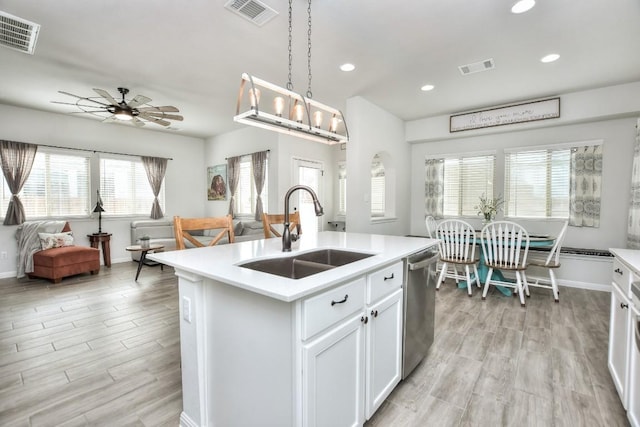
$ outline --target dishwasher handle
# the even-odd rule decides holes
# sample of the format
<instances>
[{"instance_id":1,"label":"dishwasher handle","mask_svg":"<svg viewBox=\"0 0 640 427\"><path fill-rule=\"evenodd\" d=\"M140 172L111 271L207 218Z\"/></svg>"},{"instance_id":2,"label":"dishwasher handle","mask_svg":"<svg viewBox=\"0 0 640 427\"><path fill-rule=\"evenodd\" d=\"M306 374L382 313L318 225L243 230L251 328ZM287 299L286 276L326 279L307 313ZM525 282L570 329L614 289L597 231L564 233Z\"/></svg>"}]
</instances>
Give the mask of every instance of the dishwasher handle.
<instances>
[{"instance_id":1,"label":"dishwasher handle","mask_svg":"<svg viewBox=\"0 0 640 427\"><path fill-rule=\"evenodd\" d=\"M437 254L436 256L429 257L416 262L408 262L408 268L411 272L412 271L423 269L429 265L437 262L438 258Z\"/></svg>"}]
</instances>

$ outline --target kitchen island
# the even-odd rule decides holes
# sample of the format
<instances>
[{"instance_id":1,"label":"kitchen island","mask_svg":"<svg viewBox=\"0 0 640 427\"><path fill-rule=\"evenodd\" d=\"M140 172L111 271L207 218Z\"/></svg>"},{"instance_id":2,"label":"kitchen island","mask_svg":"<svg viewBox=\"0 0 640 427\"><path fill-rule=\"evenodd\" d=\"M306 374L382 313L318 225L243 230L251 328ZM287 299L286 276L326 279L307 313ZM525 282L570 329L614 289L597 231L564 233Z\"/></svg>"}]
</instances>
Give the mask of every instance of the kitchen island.
<instances>
[{"instance_id":1,"label":"kitchen island","mask_svg":"<svg viewBox=\"0 0 640 427\"><path fill-rule=\"evenodd\" d=\"M259 240L213 247L153 254L148 258L174 267L179 280L181 357L183 396L182 426L267 426L362 425L375 411L400 380L402 348L402 300L404 269L403 260L410 255L434 245L435 240L421 238L333 232L302 235L290 253L283 254L281 239ZM369 257L299 279L286 278L238 266L249 261L281 257L295 257L321 248L367 253Z\"/></svg>"}]
</instances>

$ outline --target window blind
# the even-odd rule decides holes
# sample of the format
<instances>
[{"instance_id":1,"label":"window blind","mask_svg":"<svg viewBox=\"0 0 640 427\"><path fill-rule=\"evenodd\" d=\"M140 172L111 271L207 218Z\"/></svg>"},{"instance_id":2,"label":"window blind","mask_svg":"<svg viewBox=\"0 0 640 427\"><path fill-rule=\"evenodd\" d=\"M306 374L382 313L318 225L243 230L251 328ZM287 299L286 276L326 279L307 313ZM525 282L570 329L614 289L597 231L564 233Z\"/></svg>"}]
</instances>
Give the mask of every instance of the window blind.
<instances>
[{"instance_id":1,"label":"window blind","mask_svg":"<svg viewBox=\"0 0 640 427\"><path fill-rule=\"evenodd\" d=\"M371 217L380 217L385 215L385 189L386 183L384 165L380 157L376 155L373 160L371 171Z\"/></svg>"},{"instance_id":2,"label":"window blind","mask_svg":"<svg viewBox=\"0 0 640 427\"><path fill-rule=\"evenodd\" d=\"M484 195L489 198L493 198L494 167L495 155L484 155L471 157L445 158L444 166L443 198L444 202L443 211L444 216L473 216L477 215L476 207L479 202L479 197Z\"/></svg>"},{"instance_id":3,"label":"window blind","mask_svg":"<svg viewBox=\"0 0 640 427\"><path fill-rule=\"evenodd\" d=\"M346 215L346 202L347 204L346 195L346 182L347 178L346 171L346 163L338 163L338 194L339 198L338 209L338 215Z\"/></svg>"},{"instance_id":4,"label":"window blind","mask_svg":"<svg viewBox=\"0 0 640 427\"><path fill-rule=\"evenodd\" d=\"M51 217L88 216L90 211L89 181L90 171L89 157L82 155L63 154L43 151L39 151L36 155L31 172L19 196L24 206L25 214L28 219ZM5 183L5 194L11 195ZM3 213L7 209L5 205Z\"/></svg>"},{"instance_id":5,"label":"window blind","mask_svg":"<svg viewBox=\"0 0 640 427\"><path fill-rule=\"evenodd\" d=\"M117 158L101 157L100 162L100 194L103 201L104 216L135 215L149 215L154 197L143 165L141 160L121 159ZM165 210L164 181L158 197L162 209Z\"/></svg>"},{"instance_id":6,"label":"window blind","mask_svg":"<svg viewBox=\"0 0 640 427\"><path fill-rule=\"evenodd\" d=\"M570 154L570 148L557 150L546 149L516 152L509 152L505 154L505 192L506 196L505 209L505 215L511 217L546 218L567 218L569 214Z\"/></svg>"}]
</instances>

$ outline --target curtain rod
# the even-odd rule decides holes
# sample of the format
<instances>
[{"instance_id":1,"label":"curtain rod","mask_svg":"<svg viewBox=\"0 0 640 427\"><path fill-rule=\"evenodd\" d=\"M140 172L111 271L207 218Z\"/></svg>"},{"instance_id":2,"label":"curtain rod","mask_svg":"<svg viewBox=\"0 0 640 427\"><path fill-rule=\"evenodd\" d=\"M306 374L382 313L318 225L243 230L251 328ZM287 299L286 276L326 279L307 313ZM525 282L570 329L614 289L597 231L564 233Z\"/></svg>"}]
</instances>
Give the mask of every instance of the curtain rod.
<instances>
[{"instance_id":1,"label":"curtain rod","mask_svg":"<svg viewBox=\"0 0 640 427\"><path fill-rule=\"evenodd\" d=\"M245 154L237 156L231 156L234 157L242 157L247 156L252 154L254 153L247 153L249 154ZM268 150L264 150L262 151L270 152L270 149L266 149ZM225 158L225 160L227 160L230 158Z\"/></svg>"},{"instance_id":2,"label":"curtain rod","mask_svg":"<svg viewBox=\"0 0 640 427\"><path fill-rule=\"evenodd\" d=\"M120 155L136 157L156 157L158 156L145 156L127 153L122 153L107 151L88 149L69 147L60 146L43 144L35 144L35 145L53 148L67 149L70 150L83 151L97 153ZM169 160L173 160L173 158L168 158L158 157L165 159Z\"/></svg>"}]
</instances>

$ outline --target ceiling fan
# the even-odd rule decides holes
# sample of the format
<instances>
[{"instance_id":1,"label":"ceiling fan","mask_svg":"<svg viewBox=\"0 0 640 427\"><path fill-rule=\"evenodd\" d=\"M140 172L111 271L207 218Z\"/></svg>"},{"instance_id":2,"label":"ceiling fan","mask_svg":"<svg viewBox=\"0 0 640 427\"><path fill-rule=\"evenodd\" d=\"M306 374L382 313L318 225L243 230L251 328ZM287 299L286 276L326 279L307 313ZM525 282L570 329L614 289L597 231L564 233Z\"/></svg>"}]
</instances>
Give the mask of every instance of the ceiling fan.
<instances>
[{"instance_id":1,"label":"ceiling fan","mask_svg":"<svg viewBox=\"0 0 640 427\"><path fill-rule=\"evenodd\" d=\"M138 95L128 101L124 98L130 91L126 88L120 87L116 89L121 94L122 100L118 101L105 90L95 88L92 90L100 96L94 97L84 97L61 91L59 93L77 98L75 103L52 101L53 103L77 106L81 111L75 113L86 113L95 115L99 117L103 117L105 121L130 121L137 126L143 126L148 122L168 127L171 123L167 120L174 120L183 121L183 116L175 114L167 114L179 112L178 108L171 106L153 106L148 103L152 100L146 96Z\"/></svg>"}]
</instances>

